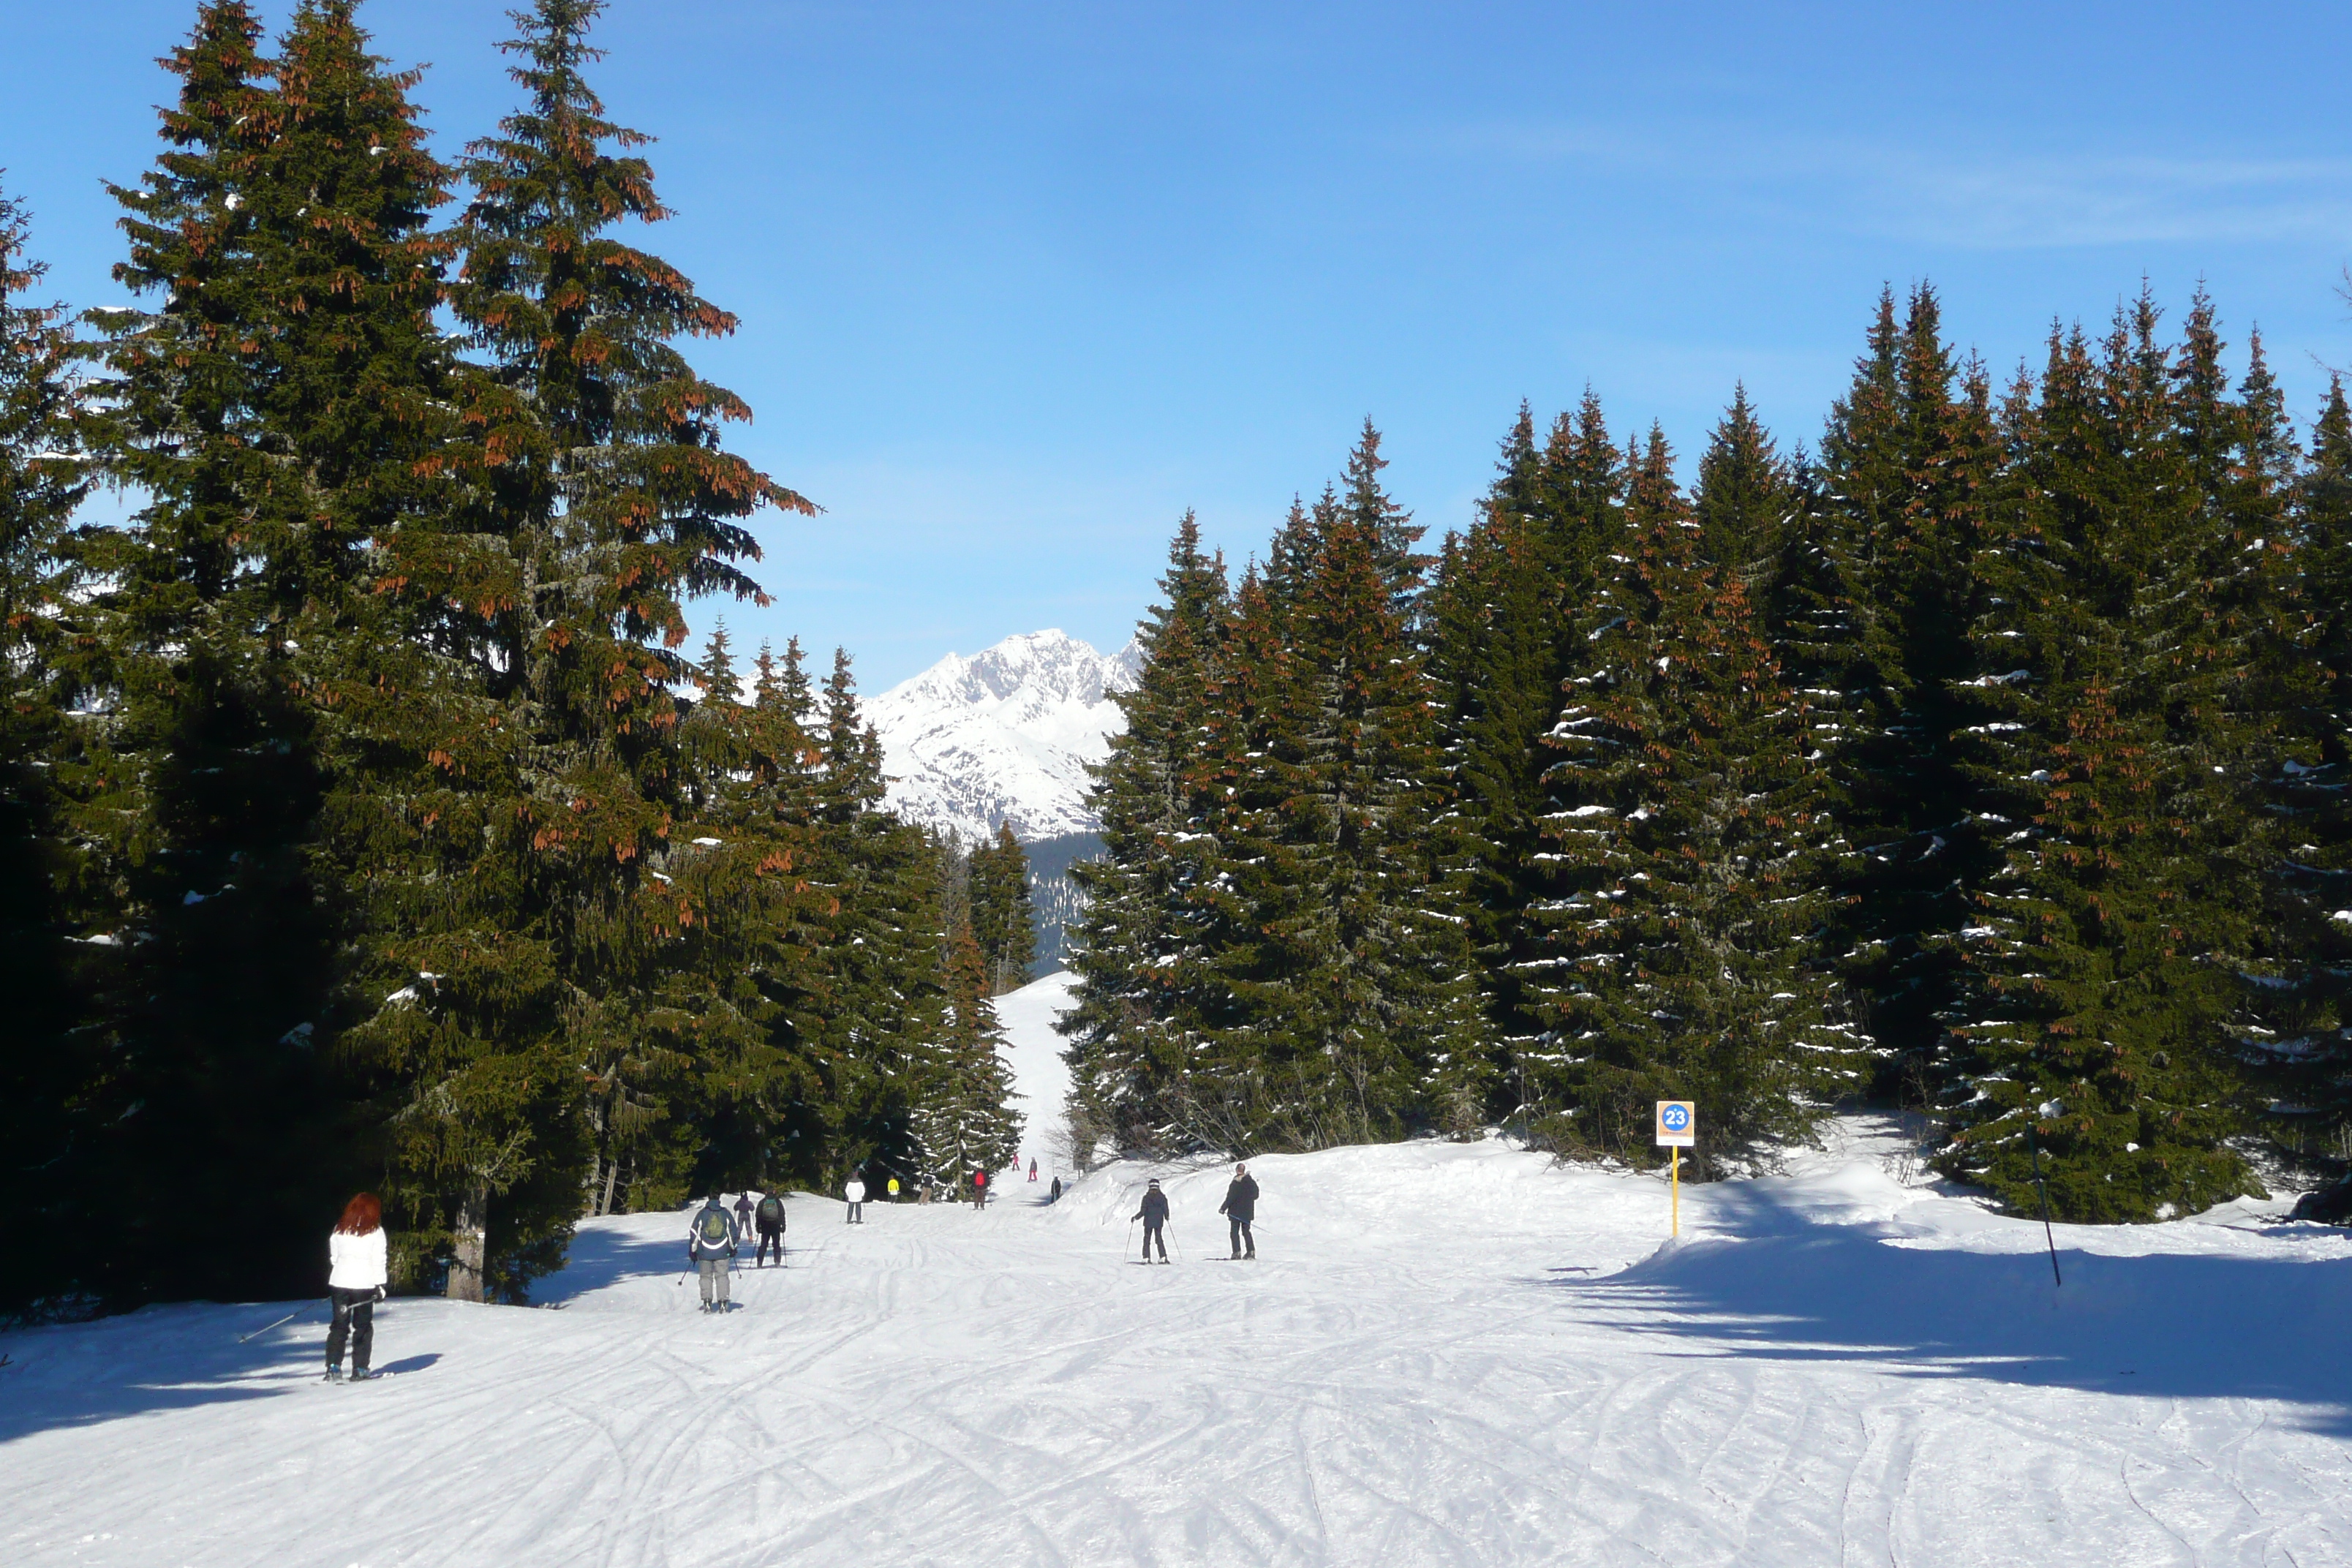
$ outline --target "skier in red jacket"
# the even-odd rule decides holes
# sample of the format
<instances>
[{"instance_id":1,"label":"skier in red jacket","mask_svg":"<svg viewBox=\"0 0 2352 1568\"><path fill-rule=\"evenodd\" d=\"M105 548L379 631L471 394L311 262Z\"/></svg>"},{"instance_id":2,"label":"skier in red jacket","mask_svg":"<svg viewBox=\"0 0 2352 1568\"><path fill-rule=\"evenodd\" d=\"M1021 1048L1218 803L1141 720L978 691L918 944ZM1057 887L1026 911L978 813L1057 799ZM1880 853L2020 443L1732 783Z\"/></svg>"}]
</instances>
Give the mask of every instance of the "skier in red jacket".
<instances>
[{"instance_id":1,"label":"skier in red jacket","mask_svg":"<svg viewBox=\"0 0 2352 1568\"><path fill-rule=\"evenodd\" d=\"M973 1173L973 1183L974 1206L977 1211L985 1207L987 1194L987 1173L983 1170L975 1170Z\"/></svg>"}]
</instances>

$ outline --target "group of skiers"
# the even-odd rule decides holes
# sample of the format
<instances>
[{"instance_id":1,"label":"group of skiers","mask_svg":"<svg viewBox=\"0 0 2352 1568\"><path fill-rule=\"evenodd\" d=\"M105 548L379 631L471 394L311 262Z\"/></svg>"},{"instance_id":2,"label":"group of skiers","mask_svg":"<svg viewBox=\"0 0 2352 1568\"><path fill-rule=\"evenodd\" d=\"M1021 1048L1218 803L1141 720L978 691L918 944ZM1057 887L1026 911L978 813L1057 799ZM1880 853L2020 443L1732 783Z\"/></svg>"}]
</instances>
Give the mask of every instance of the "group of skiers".
<instances>
[{"instance_id":1,"label":"group of skiers","mask_svg":"<svg viewBox=\"0 0 2352 1568\"><path fill-rule=\"evenodd\" d=\"M1255 1260L1253 1224L1259 1190L1245 1163L1237 1163L1224 1199L1217 1211L1228 1217L1232 1260ZM1158 1179L1149 1181L1138 1212L1130 1220L1130 1226L1139 1219L1144 1225L1141 1261L1150 1263L1156 1244L1160 1263L1170 1263L1166 1236L1170 1212L1169 1201Z\"/></svg>"},{"instance_id":2,"label":"group of skiers","mask_svg":"<svg viewBox=\"0 0 2352 1568\"><path fill-rule=\"evenodd\" d=\"M344 1352L352 1353L351 1381L372 1381L373 1306L385 1297L389 1280L387 1244L377 1195L362 1192L352 1197L329 1237L331 1322L326 1350L326 1382L344 1382ZM740 1193L731 1209L714 1191L690 1218L688 1238L688 1268L698 1275L701 1311L730 1311L730 1281L743 1237L756 1229L755 1268L783 1264L787 1206L779 1194L764 1194L755 1200L748 1191ZM1253 1221L1259 1187L1244 1164L1238 1163L1219 1212L1229 1218L1232 1258L1255 1259ZM1144 1222L1143 1261L1150 1262L1156 1245L1160 1263L1170 1262L1166 1237L1171 1207L1159 1180L1150 1180L1134 1219ZM861 1224L868 1189L862 1173L854 1173L843 1188L846 1224ZM970 1187L974 1209L984 1208L988 1196L988 1173L974 1171ZM900 1197L900 1182L894 1175L887 1179L887 1194L893 1203ZM1058 1175L1053 1181L1049 1201L1058 1201L1063 1190ZM1037 1180L1034 1159L1029 1164L1029 1180Z\"/></svg>"}]
</instances>

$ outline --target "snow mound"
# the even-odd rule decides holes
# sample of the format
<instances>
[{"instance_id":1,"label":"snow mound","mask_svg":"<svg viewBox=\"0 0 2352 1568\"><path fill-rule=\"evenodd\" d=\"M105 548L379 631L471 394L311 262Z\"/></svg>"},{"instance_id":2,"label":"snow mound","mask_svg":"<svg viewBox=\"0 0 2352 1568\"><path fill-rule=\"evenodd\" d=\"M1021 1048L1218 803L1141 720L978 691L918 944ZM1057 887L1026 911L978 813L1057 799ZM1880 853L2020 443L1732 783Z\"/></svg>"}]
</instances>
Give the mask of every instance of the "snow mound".
<instances>
[{"instance_id":1,"label":"snow mound","mask_svg":"<svg viewBox=\"0 0 2352 1568\"><path fill-rule=\"evenodd\" d=\"M970 658L954 654L868 702L865 711L884 742L890 805L909 819L959 833L968 843L993 836L1006 823L1023 841L1095 831L1099 826L1089 806L1087 763L1102 761L1125 719L1111 696L1132 686L1140 662L1135 644L1108 658L1057 629L1012 637Z\"/></svg>"}]
</instances>

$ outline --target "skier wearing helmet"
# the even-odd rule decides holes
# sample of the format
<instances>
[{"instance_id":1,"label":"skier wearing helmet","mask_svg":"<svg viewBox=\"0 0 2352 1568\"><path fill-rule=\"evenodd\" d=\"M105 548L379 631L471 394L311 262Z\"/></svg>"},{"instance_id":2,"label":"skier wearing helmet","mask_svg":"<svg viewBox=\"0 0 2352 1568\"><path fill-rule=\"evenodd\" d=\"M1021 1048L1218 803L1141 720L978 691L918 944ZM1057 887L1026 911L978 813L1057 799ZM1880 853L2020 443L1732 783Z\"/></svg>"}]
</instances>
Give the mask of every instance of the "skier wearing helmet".
<instances>
[{"instance_id":1,"label":"skier wearing helmet","mask_svg":"<svg viewBox=\"0 0 2352 1568\"><path fill-rule=\"evenodd\" d=\"M1157 1178L1149 1182L1136 1218L1144 1221L1142 1261L1150 1263L1155 1240L1158 1245L1160 1263L1170 1262L1165 1237L1165 1228L1170 1214L1169 1202Z\"/></svg>"}]
</instances>

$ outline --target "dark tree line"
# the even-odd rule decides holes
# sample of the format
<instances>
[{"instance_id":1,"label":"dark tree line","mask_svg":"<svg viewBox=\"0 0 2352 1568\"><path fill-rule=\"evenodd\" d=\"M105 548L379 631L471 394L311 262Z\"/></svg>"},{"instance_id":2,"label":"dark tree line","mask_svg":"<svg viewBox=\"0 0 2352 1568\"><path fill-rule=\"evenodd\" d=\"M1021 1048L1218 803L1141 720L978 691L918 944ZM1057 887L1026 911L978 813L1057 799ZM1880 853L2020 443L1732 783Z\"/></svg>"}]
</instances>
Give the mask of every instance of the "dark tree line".
<instances>
[{"instance_id":1,"label":"dark tree line","mask_svg":"<svg viewBox=\"0 0 2352 1568\"><path fill-rule=\"evenodd\" d=\"M623 229L665 217L637 133L610 122L586 79L597 0L537 0L509 45L520 105L453 166L436 157L408 96L417 79L373 55L349 0L307 0L272 48L243 0L210 0L166 65L177 80L155 166L120 188L130 309L89 312L89 335L39 302L22 212L0 200L0 578L8 700L0 714L0 911L15 1016L0 1073L0 1299L72 1306L314 1289L322 1232L351 1189L379 1188L409 1284L511 1297L556 1262L579 1215L669 1204L709 1184L826 1180L869 1161L952 1180L1013 1137L987 1000L1013 918L990 881L988 950L946 896L943 845L884 811L879 742L861 719L846 656L814 687L796 644L744 669L722 626L690 658L684 606L698 595L760 600L754 518L815 509L724 447L748 407L694 372L681 347L736 322ZM92 523L77 509L97 484L118 486L136 508L121 523Z\"/></svg>"},{"instance_id":2,"label":"dark tree line","mask_svg":"<svg viewBox=\"0 0 2352 1568\"><path fill-rule=\"evenodd\" d=\"M1368 427L1339 483L1293 512L1237 583L1185 520L1141 638L1150 657L1097 787L1107 856L1079 873L1088 891L1070 1034L1076 1124L1098 1148L1294 1148L1518 1121L1553 1147L1646 1163L1652 1100L1694 1097L1717 1160L1798 1139L1838 1102L1896 1104L1928 1113L1941 1169L2023 1204L2038 1142L2054 1207L2072 1218L2131 1220L2191 1210L2252 1189L2254 1149L2340 1165L2349 1136L2352 837L2345 807L2352 679L2352 416L2335 384L2302 449L2256 340L2231 371L2212 306L2200 294L2174 338L2145 294L2100 333L2053 331L2042 363L2000 386L1946 343L1932 290L1882 299L1864 352L1814 451L1783 451L1737 393L1684 488L1663 433L1622 440L1592 396L1542 431L1523 409L1477 518L1431 558L1380 485L1379 437Z\"/></svg>"}]
</instances>

